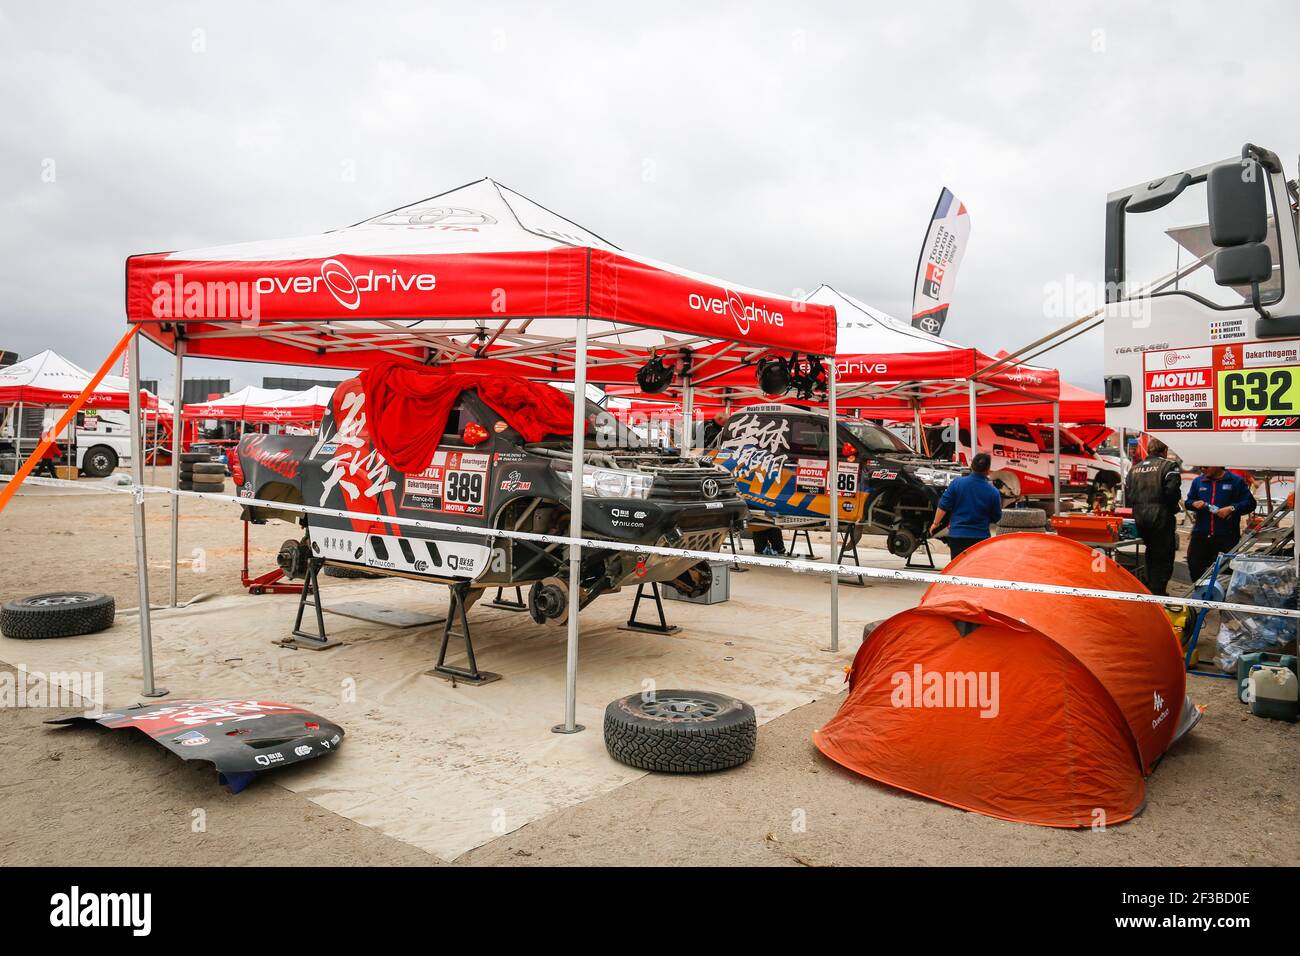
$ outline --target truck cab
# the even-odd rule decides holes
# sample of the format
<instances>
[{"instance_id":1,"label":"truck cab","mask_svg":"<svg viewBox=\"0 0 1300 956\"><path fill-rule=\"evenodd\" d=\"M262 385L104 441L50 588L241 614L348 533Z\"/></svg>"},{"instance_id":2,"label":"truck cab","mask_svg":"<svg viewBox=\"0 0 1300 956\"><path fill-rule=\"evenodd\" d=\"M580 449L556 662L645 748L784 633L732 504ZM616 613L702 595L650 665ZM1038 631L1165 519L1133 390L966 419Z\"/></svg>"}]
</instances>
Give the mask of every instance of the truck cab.
<instances>
[{"instance_id":1,"label":"truck cab","mask_svg":"<svg viewBox=\"0 0 1300 956\"><path fill-rule=\"evenodd\" d=\"M1293 473L1300 463L1300 259L1298 255L1296 183L1287 181L1279 158L1269 150L1246 143L1239 156L1178 172L1111 193L1107 200L1104 322L1107 424L1114 428L1157 436L1190 465L1223 465Z\"/></svg>"}]
</instances>

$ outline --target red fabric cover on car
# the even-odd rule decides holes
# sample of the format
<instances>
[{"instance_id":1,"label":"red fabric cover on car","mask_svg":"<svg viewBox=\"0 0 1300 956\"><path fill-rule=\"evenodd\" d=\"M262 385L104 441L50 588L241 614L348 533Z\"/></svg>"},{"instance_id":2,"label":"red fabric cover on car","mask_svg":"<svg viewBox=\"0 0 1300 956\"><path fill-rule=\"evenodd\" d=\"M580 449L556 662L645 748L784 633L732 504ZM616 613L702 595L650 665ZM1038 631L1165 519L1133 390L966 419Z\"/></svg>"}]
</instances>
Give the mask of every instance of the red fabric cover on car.
<instances>
[{"instance_id":1,"label":"red fabric cover on car","mask_svg":"<svg viewBox=\"0 0 1300 956\"><path fill-rule=\"evenodd\" d=\"M570 395L550 385L512 376L488 376L417 365L393 358L365 370L358 376L364 392L371 441L389 464L404 473L417 473L428 467L445 430L447 418L461 391L476 389L480 397L528 442L541 441L545 436L572 434L573 402Z\"/></svg>"}]
</instances>

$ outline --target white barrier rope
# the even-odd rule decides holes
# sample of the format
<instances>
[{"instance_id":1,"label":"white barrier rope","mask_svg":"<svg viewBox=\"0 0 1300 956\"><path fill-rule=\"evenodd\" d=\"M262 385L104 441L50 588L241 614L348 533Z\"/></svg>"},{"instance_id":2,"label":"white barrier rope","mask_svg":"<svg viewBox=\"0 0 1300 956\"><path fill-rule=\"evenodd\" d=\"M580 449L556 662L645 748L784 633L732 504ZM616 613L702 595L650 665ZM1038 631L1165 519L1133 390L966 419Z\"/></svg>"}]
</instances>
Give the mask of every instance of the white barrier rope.
<instances>
[{"instance_id":1,"label":"white barrier rope","mask_svg":"<svg viewBox=\"0 0 1300 956\"><path fill-rule=\"evenodd\" d=\"M798 559L706 552L675 548L498 529L372 514L221 494L188 491L145 485L105 485L100 486L104 491L130 494L142 501L143 494L164 494L352 520L486 537L525 540L547 545L560 544L652 555L780 568L798 573L840 574L847 576L860 576L877 580L932 584L937 582L998 590L1061 595L1161 605L1172 605L1249 614L1300 619L1300 609L1269 608L1189 597L1185 598L1044 584L1037 584L936 573L815 562ZM73 481L29 477L25 481L42 485L84 487Z\"/></svg>"}]
</instances>

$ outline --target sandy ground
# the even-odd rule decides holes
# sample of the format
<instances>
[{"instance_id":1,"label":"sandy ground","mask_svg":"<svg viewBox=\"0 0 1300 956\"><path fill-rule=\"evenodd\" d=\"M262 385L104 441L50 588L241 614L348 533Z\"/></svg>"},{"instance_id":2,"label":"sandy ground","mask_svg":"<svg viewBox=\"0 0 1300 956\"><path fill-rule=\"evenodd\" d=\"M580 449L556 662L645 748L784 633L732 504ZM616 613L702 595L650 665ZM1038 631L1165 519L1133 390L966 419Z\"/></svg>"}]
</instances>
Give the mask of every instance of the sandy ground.
<instances>
[{"instance_id":1,"label":"sandy ground","mask_svg":"<svg viewBox=\"0 0 1300 956\"><path fill-rule=\"evenodd\" d=\"M1059 831L996 821L897 792L841 770L819 755L808 738L840 705L837 697L802 707L763 726L755 759L734 771L701 777L650 776L530 824L459 858L461 864L753 864L786 865L880 864L1135 864L1160 865L1300 863L1300 830L1294 826L1300 795L1300 734L1296 726L1252 718L1232 700L1229 682L1198 678L1189 685L1194 700L1210 707L1202 724L1166 758L1148 782L1148 807L1140 818L1102 833ZM437 864L435 857L328 811L273 784L232 796L213 785L210 768L181 762L146 740L132 735L53 732L41 724L50 710L7 708L0 718L0 864ZM8 548L1 598L49 590L89 588L115 594L121 609L137 605L128 497L52 493L44 489L17 497L0 519ZM203 593L238 593L239 525L221 505L187 502L183 509L181 553L199 561L179 578L181 600ZM149 499L154 601L166 597L166 502ZM274 550L292 529L273 525L254 529L254 572L272 567ZM862 622L846 616L844 628L856 631Z\"/></svg>"}]
</instances>

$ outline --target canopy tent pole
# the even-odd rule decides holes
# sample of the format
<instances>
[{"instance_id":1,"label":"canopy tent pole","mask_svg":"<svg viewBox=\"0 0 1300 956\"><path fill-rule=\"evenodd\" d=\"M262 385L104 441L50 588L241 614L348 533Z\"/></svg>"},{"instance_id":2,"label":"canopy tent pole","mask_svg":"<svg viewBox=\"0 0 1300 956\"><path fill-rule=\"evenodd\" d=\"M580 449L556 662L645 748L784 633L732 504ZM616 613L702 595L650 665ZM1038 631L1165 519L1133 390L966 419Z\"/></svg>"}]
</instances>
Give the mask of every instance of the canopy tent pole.
<instances>
[{"instance_id":1,"label":"canopy tent pole","mask_svg":"<svg viewBox=\"0 0 1300 956\"><path fill-rule=\"evenodd\" d=\"M1120 507L1126 506L1125 497L1125 488L1130 465L1127 448L1127 431L1126 427L1120 427L1119 432L1120 482L1116 496L1116 504Z\"/></svg>"},{"instance_id":2,"label":"canopy tent pole","mask_svg":"<svg viewBox=\"0 0 1300 956\"><path fill-rule=\"evenodd\" d=\"M179 480L182 443L183 419L181 415L183 391L183 343L178 338L175 344L173 429L172 440L172 490L179 490ZM174 608L178 603L178 548L180 495L173 495L171 504L170 527L169 604Z\"/></svg>"},{"instance_id":3,"label":"canopy tent pole","mask_svg":"<svg viewBox=\"0 0 1300 956\"><path fill-rule=\"evenodd\" d=\"M681 439L679 443L680 454L684 458L688 456L692 450L693 440L693 389L691 376L688 371L683 379L682 394L682 414Z\"/></svg>"},{"instance_id":4,"label":"canopy tent pole","mask_svg":"<svg viewBox=\"0 0 1300 956\"><path fill-rule=\"evenodd\" d=\"M582 538L583 494L583 469L585 462L585 449L586 411L585 407L588 321L584 316L577 321L576 352L574 375L573 445L570 478L570 517L569 535L573 540ZM570 549L565 702L564 723L552 727L553 732L570 734L585 730L583 726L576 723L576 690L579 629L578 620L581 601L581 546L572 543Z\"/></svg>"},{"instance_id":5,"label":"canopy tent pole","mask_svg":"<svg viewBox=\"0 0 1300 956\"><path fill-rule=\"evenodd\" d=\"M969 434L970 462L972 462L978 450L977 427L977 397L975 380L971 379L968 383L969 399Z\"/></svg>"},{"instance_id":6,"label":"canopy tent pole","mask_svg":"<svg viewBox=\"0 0 1300 956\"><path fill-rule=\"evenodd\" d=\"M913 446L924 454L928 455L928 450L922 428L922 421L919 403L915 398L912 400L913 408Z\"/></svg>"},{"instance_id":7,"label":"canopy tent pole","mask_svg":"<svg viewBox=\"0 0 1300 956\"><path fill-rule=\"evenodd\" d=\"M1053 489L1053 514L1060 514L1061 478L1060 423L1060 405L1059 400L1052 403L1053 415L1052 425L1054 466Z\"/></svg>"},{"instance_id":8,"label":"canopy tent pole","mask_svg":"<svg viewBox=\"0 0 1300 956\"><path fill-rule=\"evenodd\" d=\"M132 460L132 476L135 487L132 506L133 525L137 570L143 689L142 694L146 697L161 697L169 692L154 685L153 660L143 484L144 470L144 440L142 429L139 376L139 336L131 336L128 348L129 399Z\"/></svg>"},{"instance_id":9,"label":"canopy tent pole","mask_svg":"<svg viewBox=\"0 0 1300 956\"><path fill-rule=\"evenodd\" d=\"M15 453L14 474L16 475L19 470L24 459L22 451L22 444L24 401L19 401L17 405L17 415L14 427L14 441Z\"/></svg>"},{"instance_id":10,"label":"canopy tent pole","mask_svg":"<svg viewBox=\"0 0 1300 956\"><path fill-rule=\"evenodd\" d=\"M838 514L840 506L838 484L838 463L839 447L837 421L836 364L833 358L827 365L828 372L829 464L827 481L829 521L832 557L838 556ZM837 652L839 648L839 611L838 572L832 571L830 581L830 611L831 615L830 652Z\"/></svg>"}]
</instances>

